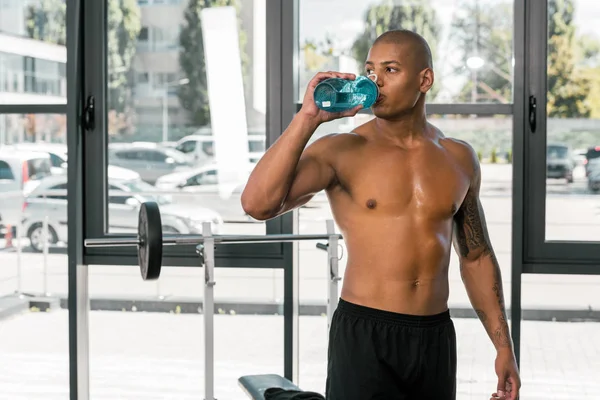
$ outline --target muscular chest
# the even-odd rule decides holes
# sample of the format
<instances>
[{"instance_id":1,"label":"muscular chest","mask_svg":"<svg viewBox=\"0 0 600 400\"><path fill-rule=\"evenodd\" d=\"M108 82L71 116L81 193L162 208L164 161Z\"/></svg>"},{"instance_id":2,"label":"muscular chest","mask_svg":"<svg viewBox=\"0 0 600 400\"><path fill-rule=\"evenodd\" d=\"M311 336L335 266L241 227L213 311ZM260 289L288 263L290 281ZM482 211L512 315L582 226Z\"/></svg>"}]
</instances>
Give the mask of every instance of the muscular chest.
<instances>
[{"instance_id":1,"label":"muscular chest","mask_svg":"<svg viewBox=\"0 0 600 400\"><path fill-rule=\"evenodd\" d=\"M340 191L351 201L354 207L377 212L397 214L409 212L424 216L437 217L448 217L454 214L460 205L469 186L469 179L458 163L448 154L442 150L434 149L428 152L422 151L412 153L408 152L373 152L367 151L353 163L346 163L339 170Z\"/></svg>"}]
</instances>

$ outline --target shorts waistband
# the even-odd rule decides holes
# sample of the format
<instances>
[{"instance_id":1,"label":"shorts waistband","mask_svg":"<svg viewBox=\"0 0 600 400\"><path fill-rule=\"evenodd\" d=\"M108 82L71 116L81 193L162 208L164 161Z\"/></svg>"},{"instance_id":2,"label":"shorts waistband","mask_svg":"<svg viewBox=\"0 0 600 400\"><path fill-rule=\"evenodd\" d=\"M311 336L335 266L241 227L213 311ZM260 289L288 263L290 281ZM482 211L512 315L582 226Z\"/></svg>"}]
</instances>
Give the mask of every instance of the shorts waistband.
<instances>
[{"instance_id":1,"label":"shorts waistband","mask_svg":"<svg viewBox=\"0 0 600 400\"><path fill-rule=\"evenodd\" d=\"M451 319L449 309L441 313L432 315L414 315L398 313L390 311L373 308L349 302L340 298L338 304L337 310L342 313L347 315L351 315L356 317L370 319L376 321L394 324L401 326L414 327L434 327L446 325Z\"/></svg>"}]
</instances>

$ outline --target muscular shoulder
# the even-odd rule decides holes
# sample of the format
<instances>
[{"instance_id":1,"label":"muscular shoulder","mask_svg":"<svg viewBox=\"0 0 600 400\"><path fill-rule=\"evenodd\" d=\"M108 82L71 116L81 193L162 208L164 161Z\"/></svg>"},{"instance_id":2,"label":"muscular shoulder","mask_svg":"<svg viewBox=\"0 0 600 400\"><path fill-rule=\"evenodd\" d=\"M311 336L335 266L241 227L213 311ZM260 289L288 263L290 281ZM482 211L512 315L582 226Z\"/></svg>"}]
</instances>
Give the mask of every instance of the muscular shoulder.
<instances>
[{"instance_id":1,"label":"muscular shoulder","mask_svg":"<svg viewBox=\"0 0 600 400\"><path fill-rule=\"evenodd\" d=\"M463 168L467 172L475 179L479 174L480 163L476 152L470 144L462 140L454 138L443 138L441 141L443 146L453 155L455 159Z\"/></svg>"},{"instance_id":2,"label":"muscular shoulder","mask_svg":"<svg viewBox=\"0 0 600 400\"><path fill-rule=\"evenodd\" d=\"M309 156L313 156L327 159L331 159L358 145L363 140L361 136L353 133L337 133L325 135L315 140L306 147L305 154Z\"/></svg>"}]
</instances>

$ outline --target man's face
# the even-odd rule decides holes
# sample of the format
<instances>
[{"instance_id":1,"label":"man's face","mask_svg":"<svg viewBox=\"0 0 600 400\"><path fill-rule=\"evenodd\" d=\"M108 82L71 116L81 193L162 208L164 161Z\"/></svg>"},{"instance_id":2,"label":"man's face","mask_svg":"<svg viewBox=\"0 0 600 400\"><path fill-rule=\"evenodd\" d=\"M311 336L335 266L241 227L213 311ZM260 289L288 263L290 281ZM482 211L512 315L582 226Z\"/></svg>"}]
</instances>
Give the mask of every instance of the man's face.
<instances>
[{"instance_id":1,"label":"man's face","mask_svg":"<svg viewBox=\"0 0 600 400\"><path fill-rule=\"evenodd\" d=\"M423 92L423 70L419 64L418 56L409 42L400 44L390 43L378 43L370 49L364 71L368 74L376 74L380 97L372 107L376 117L391 119L413 109Z\"/></svg>"}]
</instances>

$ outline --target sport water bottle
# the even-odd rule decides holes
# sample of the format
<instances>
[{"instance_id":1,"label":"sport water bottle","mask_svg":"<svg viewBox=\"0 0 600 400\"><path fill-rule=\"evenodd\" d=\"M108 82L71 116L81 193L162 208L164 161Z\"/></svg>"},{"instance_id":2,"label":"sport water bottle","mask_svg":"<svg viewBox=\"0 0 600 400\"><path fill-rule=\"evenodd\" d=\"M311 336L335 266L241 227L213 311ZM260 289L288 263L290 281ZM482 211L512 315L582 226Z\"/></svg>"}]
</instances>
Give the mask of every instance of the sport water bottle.
<instances>
[{"instance_id":1,"label":"sport water bottle","mask_svg":"<svg viewBox=\"0 0 600 400\"><path fill-rule=\"evenodd\" d=\"M371 107L376 101L379 93L377 84L371 78L363 76L359 76L354 80L350 80L339 78L329 78L319 83L315 88L313 96L317 107L328 112L342 112L353 108L361 104L365 108Z\"/></svg>"}]
</instances>

